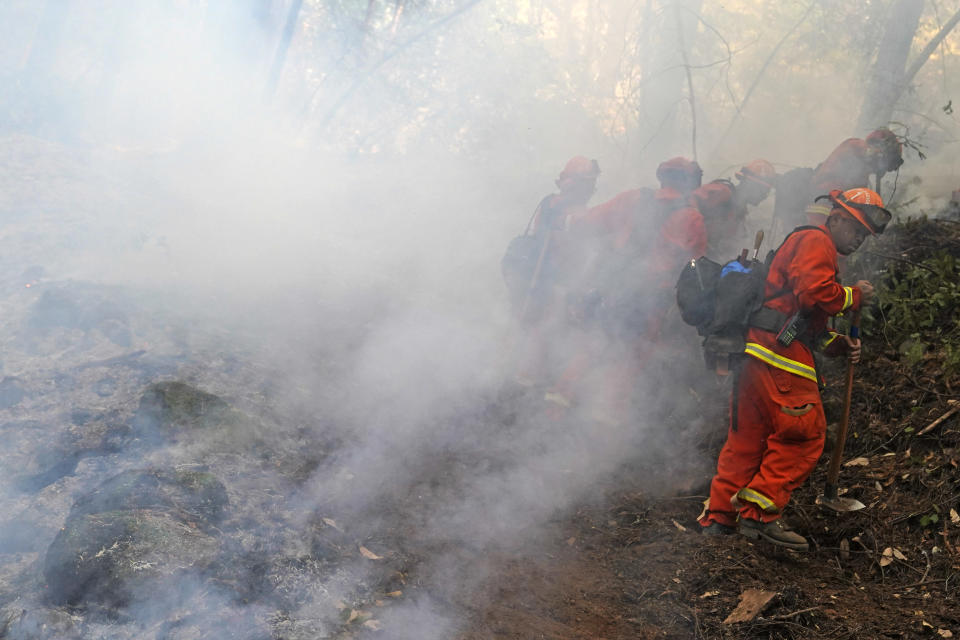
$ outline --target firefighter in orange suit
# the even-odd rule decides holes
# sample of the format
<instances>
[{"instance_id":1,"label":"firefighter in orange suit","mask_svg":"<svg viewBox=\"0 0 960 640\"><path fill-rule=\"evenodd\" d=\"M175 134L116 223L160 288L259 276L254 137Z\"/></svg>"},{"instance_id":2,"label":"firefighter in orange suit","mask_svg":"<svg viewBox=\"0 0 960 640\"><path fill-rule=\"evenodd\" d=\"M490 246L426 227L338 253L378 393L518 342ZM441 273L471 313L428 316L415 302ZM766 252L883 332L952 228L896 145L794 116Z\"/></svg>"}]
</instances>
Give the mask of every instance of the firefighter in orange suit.
<instances>
[{"instance_id":1,"label":"firefighter in orange suit","mask_svg":"<svg viewBox=\"0 0 960 640\"><path fill-rule=\"evenodd\" d=\"M705 534L732 533L736 530L751 538L761 538L786 548L808 550L806 539L788 528L779 518L793 491L810 475L823 449L826 424L812 350L820 347L829 355L847 354L855 363L860 357L860 342L827 330L828 317L859 309L873 297L874 290L868 281L858 281L854 287L841 286L838 277L837 255L848 255L857 249L869 234L881 233L891 218L878 195L867 188L834 191L825 197L833 205L825 225L818 227L801 227L787 237L773 259L766 278L764 307L752 317L747 335L744 361L735 383L731 404L731 424L712 483L708 509L700 521ZM796 338L789 341L787 327L796 328Z\"/></svg>"},{"instance_id":2,"label":"firefighter in orange suit","mask_svg":"<svg viewBox=\"0 0 960 640\"><path fill-rule=\"evenodd\" d=\"M594 262L583 284L592 307L579 315L591 316L603 331L602 337L595 328L588 331L593 335L574 356L555 385L545 395L545 401L559 410L569 408L581 393L584 379L595 367L603 370L595 405L601 408L593 416L606 422L623 420L637 369L657 336L666 310L672 307L672 289L677 271L689 258L703 255L706 248L706 233L702 217L692 203L691 193L701 184L702 171L695 161L677 157L661 163L656 171L661 189L639 189L623 192L609 201L591 209L572 224L578 238L593 239Z\"/></svg>"},{"instance_id":3,"label":"firefighter in orange suit","mask_svg":"<svg viewBox=\"0 0 960 640\"><path fill-rule=\"evenodd\" d=\"M518 362L512 382L522 388L527 389L548 384L551 360L558 358L558 343L563 343L566 330L565 305L565 291L581 267L576 243L569 230L570 219L585 212L587 203L595 191L600 170L597 161L581 156L575 156L569 160L555 182L559 191L544 198L538 207L531 222L529 234L537 239L537 265L531 282L523 281L524 287L517 297L521 298L520 319L526 326L527 332L518 350Z\"/></svg>"},{"instance_id":4,"label":"firefighter in orange suit","mask_svg":"<svg viewBox=\"0 0 960 640\"><path fill-rule=\"evenodd\" d=\"M870 133L865 139L851 138L842 142L814 172L811 187L811 197L838 189L842 191L858 187L870 187L869 178L875 174L879 180L886 172L895 171L903 164L902 151L902 144L895 134L887 128L880 128ZM830 206L817 203L807 204L806 212L808 223L814 225L823 224L830 212Z\"/></svg>"},{"instance_id":5,"label":"firefighter in orange suit","mask_svg":"<svg viewBox=\"0 0 960 640\"><path fill-rule=\"evenodd\" d=\"M744 166L735 174L737 184L725 179L715 180L695 190L693 194L697 208L702 215L706 226L710 253L721 256L737 252L735 242L745 231L745 220L749 207L758 205L766 199L776 184L777 174L772 164L764 159L757 159Z\"/></svg>"}]
</instances>

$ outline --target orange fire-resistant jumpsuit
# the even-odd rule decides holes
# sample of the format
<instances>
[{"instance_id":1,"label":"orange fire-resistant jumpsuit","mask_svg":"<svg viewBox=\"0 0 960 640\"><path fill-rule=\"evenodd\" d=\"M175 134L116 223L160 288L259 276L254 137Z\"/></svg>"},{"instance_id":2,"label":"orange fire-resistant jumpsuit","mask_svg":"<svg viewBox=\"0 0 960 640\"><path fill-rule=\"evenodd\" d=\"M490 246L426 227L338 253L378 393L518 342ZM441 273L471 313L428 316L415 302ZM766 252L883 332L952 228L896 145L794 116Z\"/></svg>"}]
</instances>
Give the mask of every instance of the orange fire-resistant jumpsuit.
<instances>
[{"instance_id":1,"label":"orange fire-resistant jumpsuit","mask_svg":"<svg viewBox=\"0 0 960 640\"><path fill-rule=\"evenodd\" d=\"M797 231L788 237L774 258L767 277L765 295L769 298L780 292L785 292L765 304L788 317L801 310L808 312L808 329L788 346L778 343L775 333L755 328L748 330L744 364L734 389L731 405L731 424L726 442L719 456L717 473L712 481L708 513L700 520L704 527L714 522L733 527L738 516L766 522L778 519L792 492L811 474L823 449L826 423L821 402L811 345L823 349L829 356L846 352L846 342L826 327L829 317L860 306L860 289L843 286L838 281L837 250L825 227Z\"/></svg>"},{"instance_id":2,"label":"orange fire-resistant jumpsuit","mask_svg":"<svg viewBox=\"0 0 960 640\"><path fill-rule=\"evenodd\" d=\"M736 202L734 196L736 187L728 180L715 180L693 191L694 198L705 222L710 251L718 255L725 255L734 251L733 242L745 232L745 219L748 213L746 204Z\"/></svg>"},{"instance_id":3,"label":"orange fire-resistant jumpsuit","mask_svg":"<svg viewBox=\"0 0 960 640\"><path fill-rule=\"evenodd\" d=\"M642 292L642 306L624 320L634 328L627 337L622 335L588 338L569 363L557 383L546 395L547 402L569 407L580 394L582 383L592 369L602 365L602 393L595 416L603 420L620 421L625 418L632 390L640 370L654 345L666 312L672 303L672 289L677 274L685 261L704 254L707 241L703 218L687 197L675 189L663 188L654 192L644 189L624 192L610 201L592 209L578 223L589 230L584 236L606 239L599 250L607 253L598 259L617 266L607 271L614 275L599 283L605 304L623 294L625 299ZM613 358L609 358L611 340L623 342Z\"/></svg>"}]
</instances>

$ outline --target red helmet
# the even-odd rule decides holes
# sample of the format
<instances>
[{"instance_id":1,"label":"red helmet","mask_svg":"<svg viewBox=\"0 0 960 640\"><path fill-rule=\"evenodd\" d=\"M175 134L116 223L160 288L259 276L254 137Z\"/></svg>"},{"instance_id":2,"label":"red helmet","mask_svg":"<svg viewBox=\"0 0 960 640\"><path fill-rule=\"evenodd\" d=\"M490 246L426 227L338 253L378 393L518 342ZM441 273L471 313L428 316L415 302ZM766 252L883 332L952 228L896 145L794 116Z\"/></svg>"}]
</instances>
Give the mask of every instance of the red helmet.
<instances>
[{"instance_id":1,"label":"red helmet","mask_svg":"<svg viewBox=\"0 0 960 640\"><path fill-rule=\"evenodd\" d=\"M695 189L701 185L702 177L702 170L698 163L683 157L675 157L661 163L657 168L656 176L662 187L670 187L682 189Z\"/></svg>"},{"instance_id":2,"label":"red helmet","mask_svg":"<svg viewBox=\"0 0 960 640\"><path fill-rule=\"evenodd\" d=\"M600 172L598 164L595 159L589 159L583 156L573 156L566 164L559 176L559 180L576 179L593 179L597 178Z\"/></svg>"},{"instance_id":3,"label":"red helmet","mask_svg":"<svg viewBox=\"0 0 960 640\"><path fill-rule=\"evenodd\" d=\"M899 168L903 164L902 151L902 144L899 138L889 128L880 128L868 134L865 140L868 145L881 151L886 161L885 171L893 171Z\"/></svg>"},{"instance_id":4,"label":"red helmet","mask_svg":"<svg viewBox=\"0 0 960 640\"><path fill-rule=\"evenodd\" d=\"M871 132L866 138L866 143L874 145L879 145L890 144L895 142L899 145L899 141L896 135L888 128L880 128Z\"/></svg>"},{"instance_id":5,"label":"red helmet","mask_svg":"<svg viewBox=\"0 0 960 640\"><path fill-rule=\"evenodd\" d=\"M769 188L774 188L777 176L776 170L771 163L763 159L757 159L744 166L737 172L735 173L735 177L742 182L749 179Z\"/></svg>"},{"instance_id":6,"label":"red helmet","mask_svg":"<svg viewBox=\"0 0 960 640\"><path fill-rule=\"evenodd\" d=\"M882 233L886 226L892 218L892 214L884 208L882 199L876 192L867 188L855 188L842 192L838 189L831 191L829 195L819 196L816 200L827 198L833 203L835 209L839 209L857 220L873 234Z\"/></svg>"}]
</instances>

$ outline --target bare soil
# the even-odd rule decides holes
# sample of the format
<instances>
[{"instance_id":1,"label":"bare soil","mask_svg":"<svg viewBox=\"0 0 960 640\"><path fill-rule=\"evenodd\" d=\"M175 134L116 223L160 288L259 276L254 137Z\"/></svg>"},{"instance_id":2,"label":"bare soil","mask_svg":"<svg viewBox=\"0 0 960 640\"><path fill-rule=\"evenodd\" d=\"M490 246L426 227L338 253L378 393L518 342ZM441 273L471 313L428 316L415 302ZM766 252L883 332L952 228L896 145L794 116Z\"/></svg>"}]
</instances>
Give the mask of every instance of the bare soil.
<instances>
[{"instance_id":1,"label":"bare soil","mask_svg":"<svg viewBox=\"0 0 960 640\"><path fill-rule=\"evenodd\" d=\"M702 537L696 521L707 493L709 469L683 469L675 482L695 490L653 493L632 485L628 476L611 482L606 504L584 504L570 517L554 523L539 548L495 559L500 570L488 581L465 640L493 638L598 639L840 638L852 639L960 637L958 590L960 574L960 415L953 414L924 436L917 434L952 407L948 402L960 397L942 373L943 353L934 348L918 363L907 363L897 346L886 341L882 325L874 324L875 333L865 336L865 362L857 368L849 434L841 468L840 489L868 506L861 511L839 515L826 512L815 502L824 485L830 445L810 480L796 492L786 518L812 542L809 553L796 553L750 542L740 536ZM924 253L956 243L960 228L947 222L929 222L875 249L889 261L922 247ZM724 624L748 588L776 592L769 605L751 622ZM829 387L824 396L829 418L838 419L844 365L835 364L827 370ZM725 426L719 414L700 440L708 451L718 452Z\"/></svg>"}]
</instances>

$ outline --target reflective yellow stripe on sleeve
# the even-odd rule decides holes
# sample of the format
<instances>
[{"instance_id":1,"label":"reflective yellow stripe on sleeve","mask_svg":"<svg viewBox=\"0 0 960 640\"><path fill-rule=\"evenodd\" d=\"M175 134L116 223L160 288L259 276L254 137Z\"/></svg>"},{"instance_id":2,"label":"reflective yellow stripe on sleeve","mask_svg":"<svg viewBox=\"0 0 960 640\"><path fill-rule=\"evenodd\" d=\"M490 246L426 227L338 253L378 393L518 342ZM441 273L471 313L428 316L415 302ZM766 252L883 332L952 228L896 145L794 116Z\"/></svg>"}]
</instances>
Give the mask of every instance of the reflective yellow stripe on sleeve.
<instances>
[{"instance_id":1,"label":"reflective yellow stripe on sleeve","mask_svg":"<svg viewBox=\"0 0 960 640\"><path fill-rule=\"evenodd\" d=\"M852 306L854 298L853 293L853 287L843 287L845 297L843 305L841 312L847 309Z\"/></svg>"},{"instance_id":2,"label":"reflective yellow stripe on sleeve","mask_svg":"<svg viewBox=\"0 0 960 640\"><path fill-rule=\"evenodd\" d=\"M770 365L815 382L819 382L814 368L803 363L786 358L756 343L746 343L744 352Z\"/></svg>"},{"instance_id":3,"label":"reflective yellow stripe on sleeve","mask_svg":"<svg viewBox=\"0 0 960 640\"><path fill-rule=\"evenodd\" d=\"M779 511L779 510L771 499L764 495L750 488L743 488L737 493L737 497L743 500L751 502L758 505L766 512L775 513Z\"/></svg>"},{"instance_id":4,"label":"reflective yellow stripe on sleeve","mask_svg":"<svg viewBox=\"0 0 960 640\"><path fill-rule=\"evenodd\" d=\"M544 396L544 401L550 403L558 405L565 408L570 408L572 405L572 401L561 393L547 391Z\"/></svg>"},{"instance_id":5,"label":"reflective yellow stripe on sleeve","mask_svg":"<svg viewBox=\"0 0 960 640\"><path fill-rule=\"evenodd\" d=\"M826 205L820 204L809 204L805 209L805 214L814 214L821 215L825 217L829 216L831 212L831 207Z\"/></svg>"}]
</instances>

